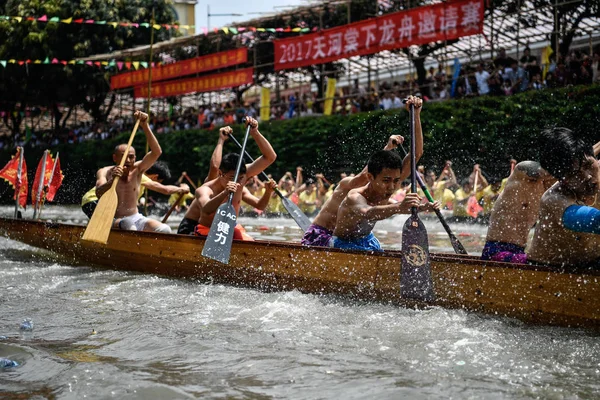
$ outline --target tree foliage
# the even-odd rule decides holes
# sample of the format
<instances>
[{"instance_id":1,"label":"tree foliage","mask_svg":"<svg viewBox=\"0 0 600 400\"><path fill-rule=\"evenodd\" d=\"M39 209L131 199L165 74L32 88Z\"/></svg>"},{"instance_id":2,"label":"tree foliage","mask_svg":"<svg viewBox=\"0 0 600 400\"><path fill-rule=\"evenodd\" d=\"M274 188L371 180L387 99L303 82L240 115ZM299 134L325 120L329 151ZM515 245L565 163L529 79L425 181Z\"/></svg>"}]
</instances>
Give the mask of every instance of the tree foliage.
<instances>
[{"instance_id":1,"label":"tree foliage","mask_svg":"<svg viewBox=\"0 0 600 400\"><path fill-rule=\"evenodd\" d=\"M513 158L519 160L538 159L538 134L543 129L554 126L566 126L593 143L600 140L597 127L600 122L600 85L552 90L532 91L508 97L487 97L425 104L422 113L424 140L424 155L420 163L439 172L447 160L452 160L458 177L467 175L475 163L479 163L486 173L503 177L508 174L508 159ZM408 113L404 110L390 110L342 116L307 117L261 124L260 130L270 141L278 155L277 162L266 171L277 177L299 165L303 166L307 174L323 173L334 181L340 172L360 172L371 153L381 148L391 134L408 134ZM95 173L98 168L112 163L111 155L115 145L126 142L130 132L110 140L89 141L74 145L61 145L51 151L59 151L65 176L65 183L59 193L61 202L78 203L81 197L95 182ZM202 179L206 176L211 155L217 142L218 130L202 130L180 131L157 136L164 153L160 158L167 162L176 177L183 170L196 179ZM44 149L26 147L25 156L30 167L30 180ZM0 197L8 202L11 198L8 186L0 182ZM145 146L145 136L138 135L133 145L139 150ZM6 163L15 151L0 151L1 164ZM260 153L253 140L248 142L248 152L255 156ZM224 152L240 151L235 145L227 142ZM243 126L232 126L239 140L243 132Z\"/></svg>"},{"instance_id":2,"label":"tree foliage","mask_svg":"<svg viewBox=\"0 0 600 400\"><path fill-rule=\"evenodd\" d=\"M4 93L0 101L0 110L9 112L11 120L4 120L17 133L21 121L20 111L36 106L57 109L56 104L64 104L68 108L81 103L97 119L102 120L108 110L101 110L109 89L109 70L85 65L35 64L24 65L8 64L0 73L0 93ZM150 28L116 27L110 25L50 23L24 20L20 22L12 19L0 21L0 59L31 60L71 60L97 54L101 54L150 43ZM10 16L37 17L81 18L112 22L150 22L154 4L156 24L172 24L175 17L168 1L140 0L116 1L74 0L0 0L0 14ZM176 31L155 30L155 41L168 40Z\"/></svg>"}]
</instances>

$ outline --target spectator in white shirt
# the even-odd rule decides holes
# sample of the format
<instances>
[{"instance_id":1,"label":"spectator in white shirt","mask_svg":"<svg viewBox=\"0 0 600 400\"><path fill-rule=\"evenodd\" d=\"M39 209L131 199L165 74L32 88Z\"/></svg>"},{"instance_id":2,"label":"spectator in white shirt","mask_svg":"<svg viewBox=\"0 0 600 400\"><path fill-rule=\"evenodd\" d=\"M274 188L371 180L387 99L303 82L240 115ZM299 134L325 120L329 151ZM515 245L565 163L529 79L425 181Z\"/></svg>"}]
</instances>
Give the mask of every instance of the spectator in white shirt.
<instances>
[{"instance_id":1,"label":"spectator in white shirt","mask_svg":"<svg viewBox=\"0 0 600 400\"><path fill-rule=\"evenodd\" d=\"M490 89L489 88L488 79L490 78L490 74L484 69L484 63L480 63L475 74L478 90L479 95L485 95L489 94Z\"/></svg>"},{"instance_id":2,"label":"spectator in white shirt","mask_svg":"<svg viewBox=\"0 0 600 400\"><path fill-rule=\"evenodd\" d=\"M388 93L386 93L382 95L381 105L383 109L383 110L387 110L391 109L393 105L393 101L390 94Z\"/></svg>"}]
</instances>

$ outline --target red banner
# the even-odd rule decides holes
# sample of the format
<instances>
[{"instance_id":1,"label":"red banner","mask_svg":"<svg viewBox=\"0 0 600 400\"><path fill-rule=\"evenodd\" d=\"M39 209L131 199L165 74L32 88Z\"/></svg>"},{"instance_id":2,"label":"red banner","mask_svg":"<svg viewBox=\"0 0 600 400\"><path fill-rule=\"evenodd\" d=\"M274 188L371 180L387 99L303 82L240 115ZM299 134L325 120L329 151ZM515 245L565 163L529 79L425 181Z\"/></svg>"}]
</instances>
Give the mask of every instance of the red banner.
<instances>
[{"instance_id":1,"label":"red banner","mask_svg":"<svg viewBox=\"0 0 600 400\"><path fill-rule=\"evenodd\" d=\"M4 179L12 185L15 189L15 194L13 198L16 200L17 193L19 193L19 204L24 208L26 207L28 190L28 186L27 169L25 159L23 159L21 174L22 175L18 176L18 169L20 154L22 148L18 146L16 155L12 158L0 172L0 177Z\"/></svg>"},{"instance_id":2,"label":"red banner","mask_svg":"<svg viewBox=\"0 0 600 400\"><path fill-rule=\"evenodd\" d=\"M320 64L354 56L370 54L386 50L452 39L477 34L483 32L484 8L483 0L457 0L450 3L442 3L389 14L379 17L322 31L317 33L275 41L275 70L294 68L316 64Z\"/></svg>"},{"instance_id":3,"label":"red banner","mask_svg":"<svg viewBox=\"0 0 600 400\"><path fill-rule=\"evenodd\" d=\"M174 96L188 93L216 91L251 83L253 82L253 67L224 73L208 75L196 78L185 79L159 83L152 85L152 98ZM134 88L134 98L147 98L148 94L148 86L139 86Z\"/></svg>"},{"instance_id":4,"label":"red banner","mask_svg":"<svg viewBox=\"0 0 600 400\"><path fill-rule=\"evenodd\" d=\"M247 62L247 47L237 49L213 54L212 54L158 67L152 68L152 81L159 81L181 77L198 73L227 67ZM138 71L116 75L111 77L111 90L141 85L148 82L149 76L149 69L145 69Z\"/></svg>"}]
</instances>

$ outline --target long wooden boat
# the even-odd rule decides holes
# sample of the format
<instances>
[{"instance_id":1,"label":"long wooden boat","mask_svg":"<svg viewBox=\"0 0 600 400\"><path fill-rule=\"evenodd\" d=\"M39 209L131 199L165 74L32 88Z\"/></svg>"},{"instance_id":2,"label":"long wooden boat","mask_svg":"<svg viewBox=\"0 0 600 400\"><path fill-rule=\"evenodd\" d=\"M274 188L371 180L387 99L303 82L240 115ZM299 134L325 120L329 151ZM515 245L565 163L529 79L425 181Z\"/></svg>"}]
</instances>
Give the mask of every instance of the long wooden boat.
<instances>
[{"instance_id":1,"label":"long wooden boat","mask_svg":"<svg viewBox=\"0 0 600 400\"><path fill-rule=\"evenodd\" d=\"M0 218L0 230L6 237L59 254L68 262L82 262L118 269L252 287L264 290L298 290L308 293L343 295L358 299L378 301L410 306L417 305L400 297L401 252L391 251L379 253L303 247L295 244L262 241L250 242L234 241L229 266L200 256L205 239L189 236L113 230L106 246L79 240L85 227L81 226ZM591 270L571 270L493 262L483 262L473 256L459 256L452 254L431 254L432 272L436 300L426 305L465 309L477 312L514 317L529 322L555 325L600 328L600 272Z\"/></svg>"}]
</instances>

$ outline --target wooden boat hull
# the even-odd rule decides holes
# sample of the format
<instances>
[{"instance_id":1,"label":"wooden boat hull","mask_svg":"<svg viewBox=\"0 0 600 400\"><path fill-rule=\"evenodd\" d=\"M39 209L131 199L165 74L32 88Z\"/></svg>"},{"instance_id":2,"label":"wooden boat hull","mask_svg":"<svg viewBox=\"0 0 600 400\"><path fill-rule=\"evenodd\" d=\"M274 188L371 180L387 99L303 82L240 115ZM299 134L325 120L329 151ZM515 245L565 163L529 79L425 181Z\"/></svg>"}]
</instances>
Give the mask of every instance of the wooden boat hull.
<instances>
[{"instance_id":1,"label":"wooden boat hull","mask_svg":"<svg viewBox=\"0 0 600 400\"><path fill-rule=\"evenodd\" d=\"M0 231L4 236L37 247L49 250L66 258L67 262L83 262L118 269L252 287L264 290L299 290L306 293L343 295L358 299L379 301L412 306L417 303L400 298L400 278L401 252L393 251L382 253L347 251L323 248L310 248L288 243L263 241L251 242L234 241L229 265L224 265L201 256L204 239L191 236L132 232L113 230L106 246L79 240L85 227L79 226L0 218ZM428 305L465 309L478 312L515 317L527 322L567 326L600 328L600 274L596 271L560 271L547 268L495 262L482 262L475 257L450 254L432 254L431 259L433 280L436 299Z\"/></svg>"}]
</instances>

